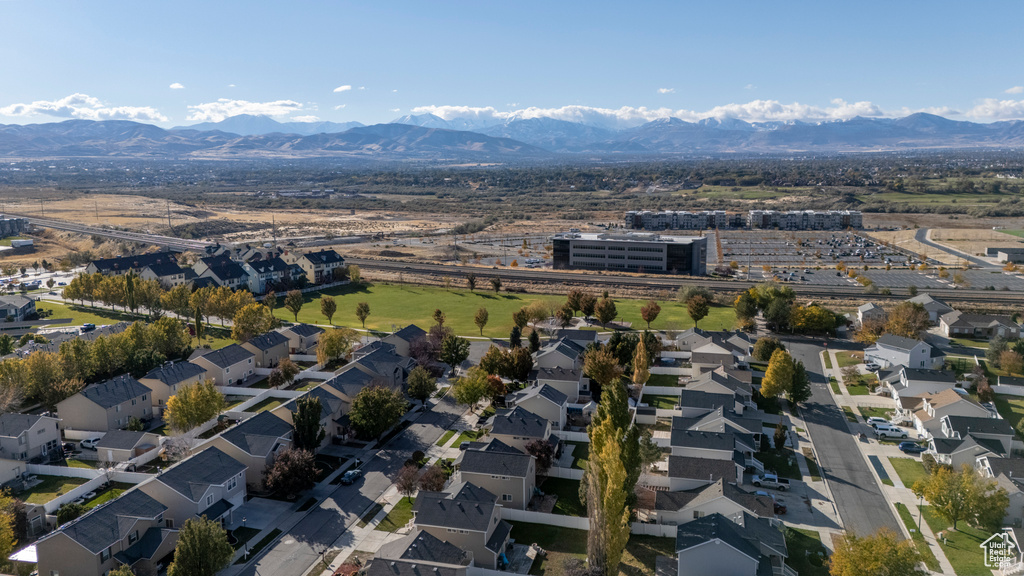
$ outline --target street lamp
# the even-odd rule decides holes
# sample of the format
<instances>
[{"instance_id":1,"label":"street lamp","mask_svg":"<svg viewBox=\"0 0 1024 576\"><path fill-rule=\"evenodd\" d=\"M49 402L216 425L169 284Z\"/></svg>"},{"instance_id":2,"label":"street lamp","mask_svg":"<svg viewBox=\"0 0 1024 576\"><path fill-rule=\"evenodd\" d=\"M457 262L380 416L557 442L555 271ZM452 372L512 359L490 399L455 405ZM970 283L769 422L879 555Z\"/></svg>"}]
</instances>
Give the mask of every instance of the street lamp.
<instances>
[{"instance_id":1,"label":"street lamp","mask_svg":"<svg viewBox=\"0 0 1024 576\"><path fill-rule=\"evenodd\" d=\"M923 532L921 524L922 520L923 508L923 494L918 497L920 498L919 503L919 509L918 530Z\"/></svg>"},{"instance_id":2,"label":"street lamp","mask_svg":"<svg viewBox=\"0 0 1024 576\"><path fill-rule=\"evenodd\" d=\"M248 540L247 537L243 544L244 548L243 560L247 560L248 548ZM243 516L242 520L243 528L243 537L245 537L245 527L247 518Z\"/></svg>"}]
</instances>

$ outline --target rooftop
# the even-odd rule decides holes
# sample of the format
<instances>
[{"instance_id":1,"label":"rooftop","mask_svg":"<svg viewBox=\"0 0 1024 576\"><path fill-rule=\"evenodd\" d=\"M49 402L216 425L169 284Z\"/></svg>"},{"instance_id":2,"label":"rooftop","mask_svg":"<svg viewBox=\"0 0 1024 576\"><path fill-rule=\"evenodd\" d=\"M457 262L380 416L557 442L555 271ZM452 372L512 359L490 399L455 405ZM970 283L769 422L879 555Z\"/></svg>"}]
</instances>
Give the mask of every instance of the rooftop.
<instances>
[{"instance_id":1,"label":"rooftop","mask_svg":"<svg viewBox=\"0 0 1024 576\"><path fill-rule=\"evenodd\" d=\"M180 462L157 476L156 480L166 485L194 502L199 502L211 485L218 485L225 484L232 478L246 470L246 466L215 447L208 447L200 452Z\"/></svg>"},{"instance_id":2,"label":"rooftop","mask_svg":"<svg viewBox=\"0 0 1024 576\"><path fill-rule=\"evenodd\" d=\"M292 431L291 424L268 411L264 411L244 421L222 433L221 437L248 454L255 455L269 455L282 438L289 437Z\"/></svg>"},{"instance_id":3,"label":"rooftop","mask_svg":"<svg viewBox=\"0 0 1024 576\"><path fill-rule=\"evenodd\" d=\"M91 385L82 390L79 394L89 400L103 408L110 408L123 403L150 393L150 389L137 381L127 373L103 382Z\"/></svg>"},{"instance_id":4,"label":"rooftop","mask_svg":"<svg viewBox=\"0 0 1024 576\"><path fill-rule=\"evenodd\" d=\"M206 369L198 365L185 361L187 362L166 363L150 371L142 379L158 380L168 386L179 383L206 373Z\"/></svg>"},{"instance_id":5,"label":"rooftop","mask_svg":"<svg viewBox=\"0 0 1024 576\"><path fill-rule=\"evenodd\" d=\"M226 368L255 357L253 353L238 344L232 344L223 348L200 353L198 356L204 359L219 368ZM197 359L195 356L189 360Z\"/></svg>"}]
</instances>

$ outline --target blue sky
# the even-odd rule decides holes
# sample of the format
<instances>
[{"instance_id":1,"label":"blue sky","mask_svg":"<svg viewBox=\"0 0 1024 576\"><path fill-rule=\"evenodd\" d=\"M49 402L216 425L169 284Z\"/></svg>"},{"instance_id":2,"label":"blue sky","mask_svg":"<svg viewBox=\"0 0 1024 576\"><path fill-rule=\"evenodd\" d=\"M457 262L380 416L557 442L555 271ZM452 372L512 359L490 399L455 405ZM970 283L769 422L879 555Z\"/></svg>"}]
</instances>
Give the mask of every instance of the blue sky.
<instances>
[{"instance_id":1,"label":"blue sky","mask_svg":"<svg viewBox=\"0 0 1024 576\"><path fill-rule=\"evenodd\" d=\"M699 2L235 2L144 2L0 0L0 123L24 123L76 118L128 118L169 126L219 119L235 113L267 113L278 119L385 122L403 114L433 112L445 117L504 118L511 114L579 119L598 117L623 126L669 115L691 120L710 116L762 120L825 120L855 116L899 116L919 110L980 122L1024 117L1024 46L1019 31L1024 5L1015 1L971 5L960 2Z\"/></svg>"}]
</instances>

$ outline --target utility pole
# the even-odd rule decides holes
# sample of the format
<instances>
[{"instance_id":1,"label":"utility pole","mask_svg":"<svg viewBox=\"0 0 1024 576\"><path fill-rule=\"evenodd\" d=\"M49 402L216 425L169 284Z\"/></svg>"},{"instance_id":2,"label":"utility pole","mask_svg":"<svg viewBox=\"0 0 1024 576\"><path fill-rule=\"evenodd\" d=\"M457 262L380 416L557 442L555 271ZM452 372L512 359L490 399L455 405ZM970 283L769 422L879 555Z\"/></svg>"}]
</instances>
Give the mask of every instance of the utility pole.
<instances>
[{"instance_id":1,"label":"utility pole","mask_svg":"<svg viewBox=\"0 0 1024 576\"><path fill-rule=\"evenodd\" d=\"M167 203L167 213L168 225L169 231L173 232L173 228L171 222L171 214L169 200L168 198Z\"/></svg>"},{"instance_id":2,"label":"utility pole","mask_svg":"<svg viewBox=\"0 0 1024 576\"><path fill-rule=\"evenodd\" d=\"M98 209L98 201L94 201L94 205L96 220L98 224L100 222L99 218Z\"/></svg>"},{"instance_id":3,"label":"utility pole","mask_svg":"<svg viewBox=\"0 0 1024 576\"><path fill-rule=\"evenodd\" d=\"M276 234L276 219L274 215L272 213L272 234L274 243L274 247L275 251L278 248Z\"/></svg>"}]
</instances>

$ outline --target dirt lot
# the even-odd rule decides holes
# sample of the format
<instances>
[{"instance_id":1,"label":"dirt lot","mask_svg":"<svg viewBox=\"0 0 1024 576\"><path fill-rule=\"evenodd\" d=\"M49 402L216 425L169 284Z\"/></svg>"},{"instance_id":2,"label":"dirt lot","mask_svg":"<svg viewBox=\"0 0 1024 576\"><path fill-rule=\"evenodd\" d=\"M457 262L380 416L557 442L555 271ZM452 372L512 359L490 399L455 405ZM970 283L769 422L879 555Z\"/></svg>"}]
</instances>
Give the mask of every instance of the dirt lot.
<instances>
[{"instance_id":1,"label":"dirt lot","mask_svg":"<svg viewBox=\"0 0 1024 576\"><path fill-rule=\"evenodd\" d=\"M984 256L987 248L992 247L1020 247L1024 246L1021 238L992 229L934 229L931 236L932 240L952 247L970 254Z\"/></svg>"}]
</instances>

